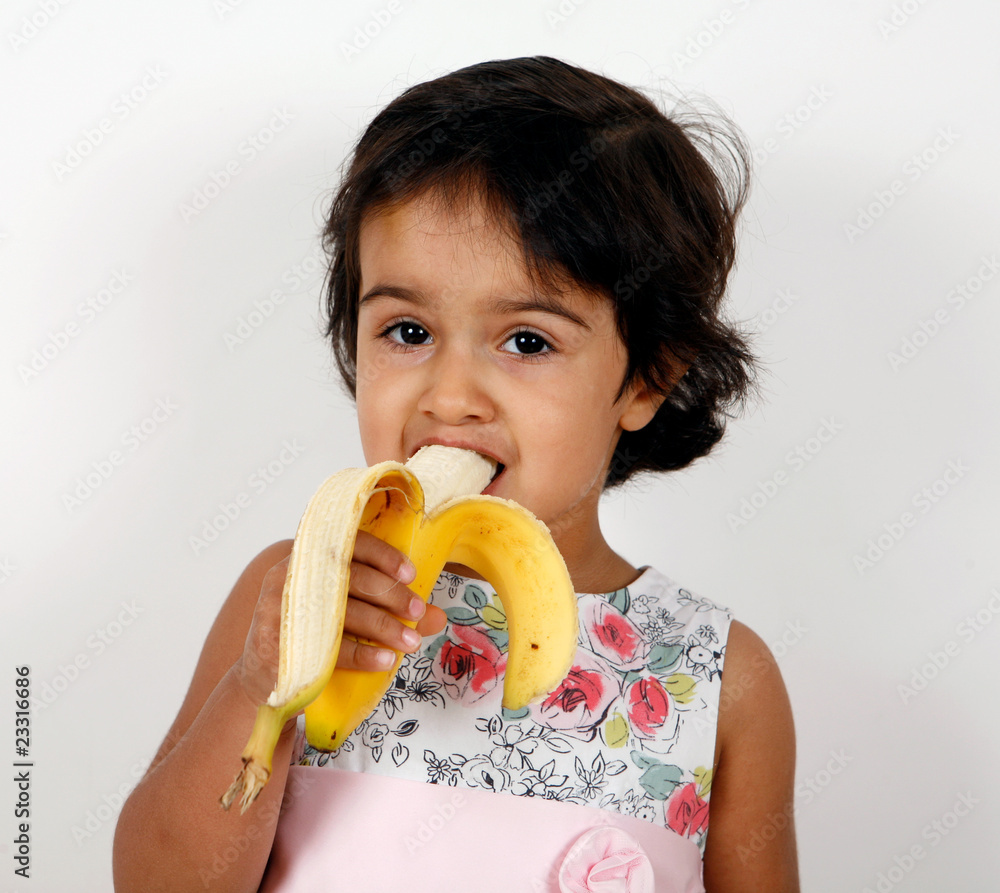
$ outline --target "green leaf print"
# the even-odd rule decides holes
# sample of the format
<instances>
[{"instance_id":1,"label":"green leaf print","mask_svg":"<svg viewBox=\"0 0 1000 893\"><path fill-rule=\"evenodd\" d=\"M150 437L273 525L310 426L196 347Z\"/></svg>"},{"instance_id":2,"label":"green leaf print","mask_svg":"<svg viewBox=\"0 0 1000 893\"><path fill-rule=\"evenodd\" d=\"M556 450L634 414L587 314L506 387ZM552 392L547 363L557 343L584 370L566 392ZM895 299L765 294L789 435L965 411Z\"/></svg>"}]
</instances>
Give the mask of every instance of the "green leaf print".
<instances>
[{"instance_id":1,"label":"green leaf print","mask_svg":"<svg viewBox=\"0 0 1000 893\"><path fill-rule=\"evenodd\" d=\"M435 658L447 640L446 635L441 635L430 644L425 652L426 657L432 660Z\"/></svg>"},{"instance_id":2,"label":"green leaf print","mask_svg":"<svg viewBox=\"0 0 1000 893\"><path fill-rule=\"evenodd\" d=\"M489 626L494 629L507 631L507 622L504 610L502 604L497 599L493 599L493 604L487 605L482 609L482 613L483 621Z\"/></svg>"},{"instance_id":3,"label":"green leaf print","mask_svg":"<svg viewBox=\"0 0 1000 893\"><path fill-rule=\"evenodd\" d=\"M711 788L714 771L713 769L700 766L694 770L694 777L698 785L697 793L700 798L705 799L710 795Z\"/></svg>"},{"instance_id":4,"label":"green leaf print","mask_svg":"<svg viewBox=\"0 0 1000 893\"><path fill-rule=\"evenodd\" d=\"M670 645L658 644L652 647L650 653L650 659L647 666L650 671L659 673L667 672L677 664L683 654L684 648L681 644Z\"/></svg>"},{"instance_id":5,"label":"green leaf print","mask_svg":"<svg viewBox=\"0 0 1000 893\"><path fill-rule=\"evenodd\" d=\"M445 612L450 622L455 624L464 625L472 625L478 623L481 619L478 613L461 607L457 608L446 608Z\"/></svg>"},{"instance_id":6,"label":"green leaf print","mask_svg":"<svg viewBox=\"0 0 1000 893\"><path fill-rule=\"evenodd\" d=\"M661 765L660 761L639 751L632 750L631 755L632 759L638 768L646 769L652 766Z\"/></svg>"},{"instance_id":7,"label":"green leaf print","mask_svg":"<svg viewBox=\"0 0 1000 893\"><path fill-rule=\"evenodd\" d=\"M639 779L639 783L648 794L655 799L666 800L681 781L684 772L676 765L658 764L649 767Z\"/></svg>"},{"instance_id":8,"label":"green leaf print","mask_svg":"<svg viewBox=\"0 0 1000 893\"><path fill-rule=\"evenodd\" d=\"M508 632L494 629L489 629L486 634L491 639L502 654L507 653L509 645L509 637Z\"/></svg>"},{"instance_id":9,"label":"green leaf print","mask_svg":"<svg viewBox=\"0 0 1000 893\"><path fill-rule=\"evenodd\" d=\"M632 750L631 757L636 766L645 770L639 780L640 784L650 797L660 800L667 799L680 782L683 776L683 771L676 765L662 763L657 759L640 751Z\"/></svg>"},{"instance_id":10,"label":"green leaf print","mask_svg":"<svg viewBox=\"0 0 1000 893\"><path fill-rule=\"evenodd\" d=\"M696 693L696 681L693 677L683 674L673 674L663 681L663 686L678 703L687 704L692 700Z\"/></svg>"},{"instance_id":11,"label":"green leaf print","mask_svg":"<svg viewBox=\"0 0 1000 893\"><path fill-rule=\"evenodd\" d=\"M603 729L603 736L605 741L610 748L618 748L622 747L627 743L629 736L629 727L626 718L616 711L610 719L605 722Z\"/></svg>"},{"instance_id":12,"label":"green leaf print","mask_svg":"<svg viewBox=\"0 0 1000 893\"><path fill-rule=\"evenodd\" d=\"M629 591L627 587L615 591L609 595L608 599L611 604L624 614L628 612L631 602Z\"/></svg>"},{"instance_id":13,"label":"green leaf print","mask_svg":"<svg viewBox=\"0 0 1000 893\"><path fill-rule=\"evenodd\" d=\"M478 609L485 607L488 603L488 597L484 590L474 584L467 584L463 596L463 600L473 608Z\"/></svg>"}]
</instances>

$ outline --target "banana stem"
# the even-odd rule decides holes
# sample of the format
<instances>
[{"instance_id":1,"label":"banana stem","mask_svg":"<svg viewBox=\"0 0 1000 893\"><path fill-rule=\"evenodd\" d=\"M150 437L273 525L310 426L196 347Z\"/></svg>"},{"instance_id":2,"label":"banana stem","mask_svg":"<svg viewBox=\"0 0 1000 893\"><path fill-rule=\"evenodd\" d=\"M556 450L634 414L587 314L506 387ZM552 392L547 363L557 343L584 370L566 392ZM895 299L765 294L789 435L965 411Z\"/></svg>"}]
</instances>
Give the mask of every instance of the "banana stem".
<instances>
[{"instance_id":1,"label":"banana stem","mask_svg":"<svg viewBox=\"0 0 1000 893\"><path fill-rule=\"evenodd\" d=\"M272 758L285 722L285 717L282 711L267 704L259 706L251 736L242 754L243 767L220 800L221 807L228 811L236 796L241 796L241 814L244 814L257 797L270 777L272 766Z\"/></svg>"}]
</instances>

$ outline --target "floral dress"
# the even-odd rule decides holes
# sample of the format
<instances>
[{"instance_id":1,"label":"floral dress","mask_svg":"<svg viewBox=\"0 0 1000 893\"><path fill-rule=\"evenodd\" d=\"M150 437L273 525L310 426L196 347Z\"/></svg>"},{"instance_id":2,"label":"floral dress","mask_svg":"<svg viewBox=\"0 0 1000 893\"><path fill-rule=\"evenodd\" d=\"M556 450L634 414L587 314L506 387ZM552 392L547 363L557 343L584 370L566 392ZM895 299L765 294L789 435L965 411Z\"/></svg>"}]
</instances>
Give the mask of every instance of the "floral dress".
<instances>
[{"instance_id":1,"label":"floral dress","mask_svg":"<svg viewBox=\"0 0 1000 893\"><path fill-rule=\"evenodd\" d=\"M513 713L500 705L508 639L503 605L488 583L443 572L429 600L444 609L450 623L439 636L425 638L422 650L406 657L390 689L376 709L334 753L319 752L306 743L300 716L293 765L333 768L516 797L559 801L635 817L691 841L703 854L709 823L709 807L722 670L731 616L728 610L690 592L650 566L631 585L608 594L578 594L580 629L577 653L570 672L558 689L539 703Z\"/></svg>"}]
</instances>

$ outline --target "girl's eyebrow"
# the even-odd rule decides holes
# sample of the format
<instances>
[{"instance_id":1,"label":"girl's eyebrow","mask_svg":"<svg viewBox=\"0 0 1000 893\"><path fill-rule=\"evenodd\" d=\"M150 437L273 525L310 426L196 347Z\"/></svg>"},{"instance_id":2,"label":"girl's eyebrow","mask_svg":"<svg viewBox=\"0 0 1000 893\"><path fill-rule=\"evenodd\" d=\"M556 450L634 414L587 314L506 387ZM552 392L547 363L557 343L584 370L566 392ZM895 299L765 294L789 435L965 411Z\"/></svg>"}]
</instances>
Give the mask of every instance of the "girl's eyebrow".
<instances>
[{"instance_id":1,"label":"girl's eyebrow","mask_svg":"<svg viewBox=\"0 0 1000 893\"><path fill-rule=\"evenodd\" d=\"M486 311L498 315L510 315L521 312L532 311L542 312L561 317L589 331L591 327L585 319L550 295L532 291L527 298L505 298L497 297L489 299L485 306ZM382 297L392 297L419 305L427 305L431 300L421 291L405 287L385 284L376 284L359 299L359 308L367 302Z\"/></svg>"}]
</instances>

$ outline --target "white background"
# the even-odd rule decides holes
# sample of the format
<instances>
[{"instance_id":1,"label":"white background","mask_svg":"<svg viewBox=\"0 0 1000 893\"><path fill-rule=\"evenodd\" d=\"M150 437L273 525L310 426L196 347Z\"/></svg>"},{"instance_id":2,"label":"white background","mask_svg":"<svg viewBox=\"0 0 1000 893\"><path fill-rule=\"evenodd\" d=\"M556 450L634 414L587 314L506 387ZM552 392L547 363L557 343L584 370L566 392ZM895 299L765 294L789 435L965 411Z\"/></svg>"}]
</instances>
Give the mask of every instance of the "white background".
<instances>
[{"instance_id":1,"label":"white background","mask_svg":"<svg viewBox=\"0 0 1000 893\"><path fill-rule=\"evenodd\" d=\"M480 60L550 54L652 91L708 95L737 120L760 155L729 315L758 326L765 401L731 428L719 450L687 471L632 486L603 505L607 537L633 564L652 563L696 592L727 605L774 647L791 693L799 739L797 820L805 891L971 891L992 889L999 870L996 753L1000 570L997 560L997 278L982 265L1000 251L996 37L1000 8L987 0L636 3L548 2L382 4L183 1L151 7L122 0L61 5L11 0L0 13L0 243L3 514L0 529L3 660L0 708L13 715L14 666L27 664L42 708L32 718L32 880L12 886L12 808L3 807L0 889L110 890L110 850L117 805L157 747L180 703L208 627L240 570L264 545L292 534L304 502L327 473L363 462L352 407L341 391L318 327L317 231L342 160L372 115L406 86ZM185 219L181 209L233 160L239 171L202 212ZM241 492L247 504L206 549L191 542ZM302 452L266 487L252 476L281 455L286 440ZM102 307L97 296L118 273L129 283ZM242 343L225 342L247 319L259 323ZM952 812L960 794L976 802L966 816ZM14 761L10 721L0 760ZM251 313L278 294L267 319ZM269 143L251 159L247 139ZM17 797L7 781L0 804Z\"/></svg>"}]
</instances>

